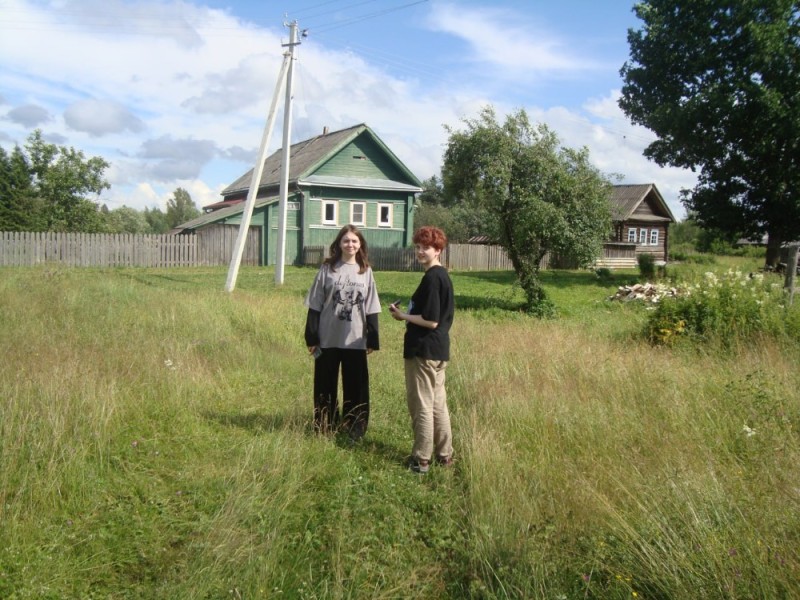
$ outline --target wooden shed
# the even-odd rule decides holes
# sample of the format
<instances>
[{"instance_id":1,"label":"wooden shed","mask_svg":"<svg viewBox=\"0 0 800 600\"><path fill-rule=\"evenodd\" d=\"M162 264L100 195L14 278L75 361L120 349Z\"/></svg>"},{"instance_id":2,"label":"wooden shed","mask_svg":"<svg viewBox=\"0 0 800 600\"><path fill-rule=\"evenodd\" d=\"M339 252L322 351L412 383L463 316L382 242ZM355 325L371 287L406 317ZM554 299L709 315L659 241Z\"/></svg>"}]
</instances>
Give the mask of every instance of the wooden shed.
<instances>
[{"instance_id":1,"label":"wooden shed","mask_svg":"<svg viewBox=\"0 0 800 600\"><path fill-rule=\"evenodd\" d=\"M366 124L359 125L332 132L324 131L321 135L293 144L290 149L290 165L287 210L286 264L301 264L304 247L328 246L343 225L354 224L362 231L369 246L377 248L403 248L410 245L413 232L413 211L415 196L422 191L421 183ZM262 264L275 264L277 251L279 184L282 151L278 150L266 158L250 225L261 228ZM178 227L181 233L191 233L213 224L239 225L253 174L251 168L222 191L222 202L204 207L205 214Z\"/></svg>"}]
</instances>

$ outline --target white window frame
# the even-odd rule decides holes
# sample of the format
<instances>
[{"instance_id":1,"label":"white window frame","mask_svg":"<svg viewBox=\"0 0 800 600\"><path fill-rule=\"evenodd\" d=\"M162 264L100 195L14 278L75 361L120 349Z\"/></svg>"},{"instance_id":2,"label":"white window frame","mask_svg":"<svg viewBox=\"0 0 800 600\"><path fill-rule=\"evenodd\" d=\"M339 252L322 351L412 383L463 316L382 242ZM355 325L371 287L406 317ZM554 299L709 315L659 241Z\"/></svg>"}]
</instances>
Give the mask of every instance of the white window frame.
<instances>
[{"instance_id":1,"label":"white window frame","mask_svg":"<svg viewBox=\"0 0 800 600\"><path fill-rule=\"evenodd\" d=\"M338 225L338 201L334 200L322 200L322 208L321 221L323 225ZM327 206L333 206L333 210L334 216L332 220L326 218L327 214Z\"/></svg>"},{"instance_id":2,"label":"white window frame","mask_svg":"<svg viewBox=\"0 0 800 600\"><path fill-rule=\"evenodd\" d=\"M392 227L393 221L393 204L387 203L378 203L377 208L377 223L378 227ZM383 222L381 218L384 206L388 208L388 220Z\"/></svg>"},{"instance_id":3,"label":"white window frame","mask_svg":"<svg viewBox=\"0 0 800 600\"><path fill-rule=\"evenodd\" d=\"M638 241L639 245L647 245L648 239L648 229L644 228L640 228L642 229L639 229L639 239Z\"/></svg>"},{"instance_id":4,"label":"white window frame","mask_svg":"<svg viewBox=\"0 0 800 600\"><path fill-rule=\"evenodd\" d=\"M629 228L628 231L628 243L636 243L637 239L637 229L635 228Z\"/></svg>"},{"instance_id":5,"label":"white window frame","mask_svg":"<svg viewBox=\"0 0 800 600\"><path fill-rule=\"evenodd\" d=\"M350 223L354 225L365 226L366 224L366 213L367 211L365 202L351 202L350 207ZM361 216L360 220L356 220L355 213L356 207L361 207Z\"/></svg>"},{"instance_id":6,"label":"white window frame","mask_svg":"<svg viewBox=\"0 0 800 600\"><path fill-rule=\"evenodd\" d=\"M659 243L659 230L657 229L651 229L650 231L649 240L649 244L652 246L657 246Z\"/></svg>"}]
</instances>

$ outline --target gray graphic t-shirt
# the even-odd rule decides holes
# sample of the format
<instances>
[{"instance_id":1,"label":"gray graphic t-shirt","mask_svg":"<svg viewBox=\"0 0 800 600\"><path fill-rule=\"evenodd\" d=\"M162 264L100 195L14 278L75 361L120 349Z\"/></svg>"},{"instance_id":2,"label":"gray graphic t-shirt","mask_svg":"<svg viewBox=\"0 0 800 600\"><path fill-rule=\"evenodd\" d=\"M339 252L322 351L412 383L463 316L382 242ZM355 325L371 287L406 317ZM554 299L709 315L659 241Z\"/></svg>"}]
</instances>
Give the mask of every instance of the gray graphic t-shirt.
<instances>
[{"instance_id":1,"label":"gray graphic t-shirt","mask_svg":"<svg viewBox=\"0 0 800 600\"><path fill-rule=\"evenodd\" d=\"M305 300L305 306L320 312L320 346L324 348L366 349L366 315L382 312L371 268L359 274L360 265L337 263L333 272L327 264L323 264L316 276Z\"/></svg>"}]
</instances>

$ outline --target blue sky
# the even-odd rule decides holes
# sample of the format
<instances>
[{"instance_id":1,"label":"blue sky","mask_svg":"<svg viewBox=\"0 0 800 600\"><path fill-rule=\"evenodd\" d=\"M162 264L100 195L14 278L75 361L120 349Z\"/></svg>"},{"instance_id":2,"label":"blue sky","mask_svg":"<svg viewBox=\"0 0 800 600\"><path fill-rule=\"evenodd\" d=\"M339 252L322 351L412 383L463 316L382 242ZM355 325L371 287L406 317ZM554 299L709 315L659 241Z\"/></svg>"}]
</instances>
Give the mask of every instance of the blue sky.
<instances>
[{"instance_id":1,"label":"blue sky","mask_svg":"<svg viewBox=\"0 0 800 600\"><path fill-rule=\"evenodd\" d=\"M685 214L677 198L681 188L692 188L697 178L689 171L655 166L641 152L654 137L650 131L632 125L616 106L621 84L619 70L628 56L627 29L639 27L629 0L253 0L140 1L136 0L0 0L0 144L7 149L24 142L34 129L41 129L47 140L105 158L111 165L106 174L112 186L97 199L110 207L163 208L177 186L188 190L199 207L220 200L220 191L254 165L289 32L285 24L294 20L309 33L298 49L294 83L292 141L366 122L421 180L438 174L447 137L444 125L458 128L462 119L476 117L483 105L492 105L500 117L523 107L534 121L548 124L568 147L588 146L593 163L606 174L619 174L623 183L655 182L678 219ZM281 145L281 118L272 136L271 150Z\"/></svg>"}]
</instances>

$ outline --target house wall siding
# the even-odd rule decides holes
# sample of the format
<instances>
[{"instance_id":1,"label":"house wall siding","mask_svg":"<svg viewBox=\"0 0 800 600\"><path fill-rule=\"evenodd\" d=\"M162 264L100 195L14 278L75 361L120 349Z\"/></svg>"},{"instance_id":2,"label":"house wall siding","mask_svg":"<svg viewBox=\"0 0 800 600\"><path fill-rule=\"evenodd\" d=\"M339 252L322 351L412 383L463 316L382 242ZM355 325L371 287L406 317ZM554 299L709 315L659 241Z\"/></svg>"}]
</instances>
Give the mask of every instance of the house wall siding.
<instances>
[{"instance_id":1,"label":"house wall siding","mask_svg":"<svg viewBox=\"0 0 800 600\"><path fill-rule=\"evenodd\" d=\"M331 175L349 177L357 177L379 179L386 179L402 181L406 178L390 160L388 156L378 148L378 146L365 137L360 136L337 153L315 171L315 175Z\"/></svg>"},{"instance_id":2,"label":"house wall siding","mask_svg":"<svg viewBox=\"0 0 800 600\"><path fill-rule=\"evenodd\" d=\"M625 222L622 228L622 239L617 240L621 242L627 242L628 238L628 231L632 228L637 231L636 254L652 254L656 260L667 260L666 246L667 242L667 226L661 223L657 223L641 221L630 220ZM658 230L658 242L655 246L650 244L650 237L653 230ZM642 244L639 240L639 232L643 229L647 231L647 238L646 243Z\"/></svg>"},{"instance_id":3,"label":"house wall siding","mask_svg":"<svg viewBox=\"0 0 800 600\"><path fill-rule=\"evenodd\" d=\"M362 202L366 204L366 223L358 226L370 246L393 248L406 246L408 216L409 208L413 200L413 194L380 190L341 189L313 187L307 195L303 203L306 213L306 225L303 232L303 246L329 245L342 226L350 223L351 207L354 202ZM337 224L333 225L322 224L322 208L325 200L335 200L338 204ZM387 227L378 225L379 207L382 203L392 205L391 225Z\"/></svg>"}]
</instances>

